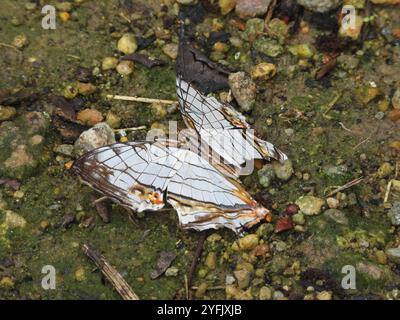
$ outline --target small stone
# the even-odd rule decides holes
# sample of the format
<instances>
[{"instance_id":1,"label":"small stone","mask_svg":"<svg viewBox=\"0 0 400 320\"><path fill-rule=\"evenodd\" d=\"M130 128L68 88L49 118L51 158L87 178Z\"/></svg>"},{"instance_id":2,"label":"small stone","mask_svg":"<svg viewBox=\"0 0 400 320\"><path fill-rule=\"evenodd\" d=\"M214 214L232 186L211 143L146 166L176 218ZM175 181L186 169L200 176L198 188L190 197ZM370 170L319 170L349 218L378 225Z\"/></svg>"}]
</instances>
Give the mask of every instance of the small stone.
<instances>
[{"instance_id":1,"label":"small stone","mask_svg":"<svg viewBox=\"0 0 400 320\"><path fill-rule=\"evenodd\" d=\"M169 57L174 60L177 58L178 52L178 45L174 43L168 43L170 44L166 44L162 49L164 53L165 54Z\"/></svg>"},{"instance_id":2,"label":"small stone","mask_svg":"<svg viewBox=\"0 0 400 320\"><path fill-rule=\"evenodd\" d=\"M0 281L0 288L4 290L11 290L13 289L15 284L13 279L10 277L4 276Z\"/></svg>"},{"instance_id":3,"label":"small stone","mask_svg":"<svg viewBox=\"0 0 400 320\"><path fill-rule=\"evenodd\" d=\"M348 22L342 23L339 30L339 36L346 38L350 38L353 40L357 40L360 36L363 24L363 17L358 15L357 14L353 20L352 18L350 22ZM353 26L349 23L354 20L354 26Z\"/></svg>"},{"instance_id":4,"label":"small stone","mask_svg":"<svg viewBox=\"0 0 400 320\"><path fill-rule=\"evenodd\" d=\"M268 35L273 38L277 39L280 43L284 43L285 38L287 37L289 32L289 28L288 24L284 21L280 19L276 18L273 18L268 24L267 31Z\"/></svg>"},{"instance_id":5,"label":"small stone","mask_svg":"<svg viewBox=\"0 0 400 320\"><path fill-rule=\"evenodd\" d=\"M75 275L75 280L81 282L85 280L86 280L85 269L82 267L78 268L75 272L74 277Z\"/></svg>"},{"instance_id":6,"label":"small stone","mask_svg":"<svg viewBox=\"0 0 400 320\"><path fill-rule=\"evenodd\" d=\"M5 220L4 222L7 227L11 229L22 228L24 228L27 224L26 220L21 216L17 214L10 210L7 210L5 216Z\"/></svg>"},{"instance_id":7,"label":"small stone","mask_svg":"<svg viewBox=\"0 0 400 320\"><path fill-rule=\"evenodd\" d=\"M319 300L332 300L332 292L328 291L324 291L317 293L316 297L318 301Z\"/></svg>"},{"instance_id":8,"label":"small stone","mask_svg":"<svg viewBox=\"0 0 400 320\"><path fill-rule=\"evenodd\" d=\"M44 220L40 222L40 229L43 230L47 230L49 228L50 224L50 222L48 220Z\"/></svg>"},{"instance_id":9,"label":"small stone","mask_svg":"<svg viewBox=\"0 0 400 320\"><path fill-rule=\"evenodd\" d=\"M177 277L179 272L179 269L177 267L171 266L173 267L169 267L165 272L165 276L168 277Z\"/></svg>"},{"instance_id":10,"label":"small stone","mask_svg":"<svg viewBox=\"0 0 400 320\"><path fill-rule=\"evenodd\" d=\"M226 286L227 285L231 285L236 282L236 281L235 277L231 275L227 275L225 279Z\"/></svg>"},{"instance_id":11,"label":"small stone","mask_svg":"<svg viewBox=\"0 0 400 320\"><path fill-rule=\"evenodd\" d=\"M283 53L284 49L283 49L282 45L279 44L277 40L272 39L265 37L258 37L253 46L255 50L268 56L273 58L278 56Z\"/></svg>"},{"instance_id":12,"label":"small stone","mask_svg":"<svg viewBox=\"0 0 400 320\"><path fill-rule=\"evenodd\" d=\"M257 234L250 234L243 237L238 240L238 244L241 250L251 250L255 248L258 244L259 239Z\"/></svg>"},{"instance_id":13,"label":"small stone","mask_svg":"<svg viewBox=\"0 0 400 320\"><path fill-rule=\"evenodd\" d=\"M338 208L340 204L339 200L335 199L337 198L330 197L326 199L328 207L331 209L336 209Z\"/></svg>"},{"instance_id":14,"label":"small stone","mask_svg":"<svg viewBox=\"0 0 400 320\"><path fill-rule=\"evenodd\" d=\"M111 111L108 111L107 115L106 116L106 122L111 128L115 129L120 128L121 124L121 118L119 117Z\"/></svg>"},{"instance_id":15,"label":"small stone","mask_svg":"<svg viewBox=\"0 0 400 320\"><path fill-rule=\"evenodd\" d=\"M338 64L345 70L349 71L355 69L356 69L359 64L360 60L355 56L351 55L341 54L337 59Z\"/></svg>"},{"instance_id":16,"label":"small stone","mask_svg":"<svg viewBox=\"0 0 400 320\"><path fill-rule=\"evenodd\" d=\"M115 69L118 64L118 59L114 57L105 57L102 61L102 70L106 71L108 70Z\"/></svg>"},{"instance_id":17,"label":"small stone","mask_svg":"<svg viewBox=\"0 0 400 320\"><path fill-rule=\"evenodd\" d=\"M375 253L375 255L377 262L383 265L386 265L388 260L388 258L385 252L381 250L377 250Z\"/></svg>"},{"instance_id":18,"label":"small stone","mask_svg":"<svg viewBox=\"0 0 400 320\"><path fill-rule=\"evenodd\" d=\"M245 289L249 286L251 278L251 272L247 271L249 270L242 269L244 270L238 270L234 271L235 279L236 277L239 289Z\"/></svg>"},{"instance_id":19,"label":"small stone","mask_svg":"<svg viewBox=\"0 0 400 320\"><path fill-rule=\"evenodd\" d=\"M134 63L131 61L121 61L116 67L117 72L121 75L123 76L127 76L133 73L134 69Z\"/></svg>"},{"instance_id":20,"label":"small stone","mask_svg":"<svg viewBox=\"0 0 400 320\"><path fill-rule=\"evenodd\" d=\"M383 274L383 270L375 264L367 262L359 262L356 267L358 271L366 275L374 280L378 280L382 278Z\"/></svg>"},{"instance_id":21,"label":"small stone","mask_svg":"<svg viewBox=\"0 0 400 320\"><path fill-rule=\"evenodd\" d=\"M389 176L394 172L394 168L390 163L386 162L384 162L378 169L377 173L378 177L383 178L385 178Z\"/></svg>"},{"instance_id":22,"label":"small stone","mask_svg":"<svg viewBox=\"0 0 400 320\"><path fill-rule=\"evenodd\" d=\"M117 49L127 55L130 54L134 53L137 50L138 46L134 34L130 33L125 33L119 40L117 44Z\"/></svg>"},{"instance_id":23,"label":"small stone","mask_svg":"<svg viewBox=\"0 0 400 320\"><path fill-rule=\"evenodd\" d=\"M239 72L235 73L230 73L228 82L234 96L242 111L250 111L255 103L256 95L257 88L254 82L243 72Z\"/></svg>"},{"instance_id":24,"label":"small stone","mask_svg":"<svg viewBox=\"0 0 400 320\"><path fill-rule=\"evenodd\" d=\"M348 171L348 170L347 166L343 165L339 165L341 166L326 166L323 168L323 172L330 177L341 176L345 175Z\"/></svg>"},{"instance_id":25,"label":"small stone","mask_svg":"<svg viewBox=\"0 0 400 320\"><path fill-rule=\"evenodd\" d=\"M394 109L400 109L400 89L397 89L394 94L392 98L392 105Z\"/></svg>"},{"instance_id":26,"label":"small stone","mask_svg":"<svg viewBox=\"0 0 400 320\"><path fill-rule=\"evenodd\" d=\"M274 291L273 296L273 300L280 300L284 298L285 297L284 294L280 291Z\"/></svg>"},{"instance_id":27,"label":"small stone","mask_svg":"<svg viewBox=\"0 0 400 320\"><path fill-rule=\"evenodd\" d=\"M275 178L275 174L274 172L271 164L267 164L263 166L263 168L258 171L259 182L264 188L268 188L271 184L272 180Z\"/></svg>"},{"instance_id":28,"label":"small stone","mask_svg":"<svg viewBox=\"0 0 400 320\"><path fill-rule=\"evenodd\" d=\"M205 294L208 287L208 284L204 282L202 282L198 287L195 293L195 297L198 299L199 299L203 298Z\"/></svg>"},{"instance_id":29,"label":"small stone","mask_svg":"<svg viewBox=\"0 0 400 320\"><path fill-rule=\"evenodd\" d=\"M300 58L305 59L311 58L314 54L314 52L311 47L307 44L299 44L297 45L290 45L288 49L290 53Z\"/></svg>"},{"instance_id":30,"label":"small stone","mask_svg":"<svg viewBox=\"0 0 400 320\"><path fill-rule=\"evenodd\" d=\"M271 0L236 0L236 8L235 10L237 15L242 19L246 19L264 15L267 12L271 2Z\"/></svg>"},{"instance_id":31,"label":"small stone","mask_svg":"<svg viewBox=\"0 0 400 320\"><path fill-rule=\"evenodd\" d=\"M274 64L268 63L260 63L260 64L253 66L250 73L253 80L258 79L267 80L275 76L277 72L276 67Z\"/></svg>"},{"instance_id":32,"label":"small stone","mask_svg":"<svg viewBox=\"0 0 400 320\"><path fill-rule=\"evenodd\" d=\"M23 199L25 195L25 193L21 190L17 190L19 191L14 192L13 197L16 199Z\"/></svg>"},{"instance_id":33,"label":"small stone","mask_svg":"<svg viewBox=\"0 0 400 320\"><path fill-rule=\"evenodd\" d=\"M292 137L295 132L293 128L288 128L284 130L285 134L290 137L291 135Z\"/></svg>"},{"instance_id":34,"label":"small stone","mask_svg":"<svg viewBox=\"0 0 400 320\"><path fill-rule=\"evenodd\" d=\"M388 113L388 117L391 121L395 122L399 120L400 120L400 109L393 109L395 110L392 110Z\"/></svg>"},{"instance_id":35,"label":"small stone","mask_svg":"<svg viewBox=\"0 0 400 320\"><path fill-rule=\"evenodd\" d=\"M297 202L296 203L299 207L301 212L305 214L306 215L317 215L322 212L321 211L323 205L325 205L325 200L317 197L311 196L304 196L295 201Z\"/></svg>"},{"instance_id":36,"label":"small stone","mask_svg":"<svg viewBox=\"0 0 400 320\"><path fill-rule=\"evenodd\" d=\"M289 159L288 159L282 164L278 161L272 161L272 167L277 178L283 181L288 181L292 175L293 175L294 171L292 163L293 162Z\"/></svg>"},{"instance_id":37,"label":"small stone","mask_svg":"<svg viewBox=\"0 0 400 320\"><path fill-rule=\"evenodd\" d=\"M396 263L400 263L400 248L390 248L386 250L387 257L392 261Z\"/></svg>"},{"instance_id":38,"label":"small stone","mask_svg":"<svg viewBox=\"0 0 400 320\"><path fill-rule=\"evenodd\" d=\"M266 286L264 286L260 288L259 295L259 299L262 300L271 300L273 292L271 288Z\"/></svg>"},{"instance_id":39,"label":"small stone","mask_svg":"<svg viewBox=\"0 0 400 320\"><path fill-rule=\"evenodd\" d=\"M391 220L392 225L395 226L400 226L400 201L395 201L397 202L394 202L392 207L388 212L388 216Z\"/></svg>"},{"instance_id":40,"label":"small stone","mask_svg":"<svg viewBox=\"0 0 400 320\"><path fill-rule=\"evenodd\" d=\"M297 225L304 225L305 223L305 219L304 214L300 212L301 213L298 213L292 216L292 218L293 222Z\"/></svg>"},{"instance_id":41,"label":"small stone","mask_svg":"<svg viewBox=\"0 0 400 320\"><path fill-rule=\"evenodd\" d=\"M74 147L73 145L63 144L61 145L59 145L54 148L53 151L56 153L67 156L72 156L73 154Z\"/></svg>"},{"instance_id":42,"label":"small stone","mask_svg":"<svg viewBox=\"0 0 400 320\"><path fill-rule=\"evenodd\" d=\"M219 5L221 12L222 15L225 15L232 11L235 8L236 4L236 0L219 0Z\"/></svg>"},{"instance_id":43,"label":"small stone","mask_svg":"<svg viewBox=\"0 0 400 320\"><path fill-rule=\"evenodd\" d=\"M87 96L94 93L97 89L96 86L90 83L88 83L78 82L77 87L78 92L82 95Z\"/></svg>"},{"instance_id":44,"label":"small stone","mask_svg":"<svg viewBox=\"0 0 400 320\"><path fill-rule=\"evenodd\" d=\"M75 154L79 156L83 154L96 148L111 144L116 142L114 133L112 129L110 128L108 124L104 123L99 123L92 128L88 130L83 132L74 144L74 148Z\"/></svg>"},{"instance_id":45,"label":"small stone","mask_svg":"<svg viewBox=\"0 0 400 320\"><path fill-rule=\"evenodd\" d=\"M348 219L345 214L341 211L337 209L327 209L323 214L333 220L337 223L339 224L346 225L348 224Z\"/></svg>"},{"instance_id":46,"label":"small stone","mask_svg":"<svg viewBox=\"0 0 400 320\"><path fill-rule=\"evenodd\" d=\"M342 0L298 0L297 2L308 10L310 11L324 13L336 8L340 5L341 1Z\"/></svg>"},{"instance_id":47,"label":"small stone","mask_svg":"<svg viewBox=\"0 0 400 320\"><path fill-rule=\"evenodd\" d=\"M17 113L15 108L14 107L4 106L0 106L0 121L7 121L13 119L16 115Z\"/></svg>"},{"instance_id":48,"label":"small stone","mask_svg":"<svg viewBox=\"0 0 400 320\"><path fill-rule=\"evenodd\" d=\"M15 47L19 49L21 49L27 46L29 42L27 36L25 34L21 34L19 35L18 35L13 39L12 44Z\"/></svg>"},{"instance_id":49,"label":"small stone","mask_svg":"<svg viewBox=\"0 0 400 320\"><path fill-rule=\"evenodd\" d=\"M103 115L98 111L94 109L85 109L78 112L77 116L77 120L84 124L89 126L93 126L103 121Z\"/></svg>"},{"instance_id":50,"label":"small stone","mask_svg":"<svg viewBox=\"0 0 400 320\"><path fill-rule=\"evenodd\" d=\"M215 270L216 268L217 261L217 257L215 252L209 252L207 256L205 261L205 265L211 270Z\"/></svg>"}]
</instances>

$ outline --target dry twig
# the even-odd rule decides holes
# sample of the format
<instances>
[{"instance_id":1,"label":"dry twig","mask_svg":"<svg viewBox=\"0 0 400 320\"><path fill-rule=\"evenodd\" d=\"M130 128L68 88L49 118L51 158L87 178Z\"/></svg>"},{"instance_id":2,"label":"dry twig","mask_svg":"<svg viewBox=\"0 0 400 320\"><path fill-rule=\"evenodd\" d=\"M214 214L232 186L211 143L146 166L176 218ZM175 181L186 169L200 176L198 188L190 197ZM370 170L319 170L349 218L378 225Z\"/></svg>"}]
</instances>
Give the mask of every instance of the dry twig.
<instances>
[{"instance_id":1,"label":"dry twig","mask_svg":"<svg viewBox=\"0 0 400 320\"><path fill-rule=\"evenodd\" d=\"M110 95L105 96L109 99L119 100L130 101L148 103L155 103L172 105L174 104L178 104L178 101L172 100L157 99L140 97L131 96L111 95Z\"/></svg>"}]
</instances>

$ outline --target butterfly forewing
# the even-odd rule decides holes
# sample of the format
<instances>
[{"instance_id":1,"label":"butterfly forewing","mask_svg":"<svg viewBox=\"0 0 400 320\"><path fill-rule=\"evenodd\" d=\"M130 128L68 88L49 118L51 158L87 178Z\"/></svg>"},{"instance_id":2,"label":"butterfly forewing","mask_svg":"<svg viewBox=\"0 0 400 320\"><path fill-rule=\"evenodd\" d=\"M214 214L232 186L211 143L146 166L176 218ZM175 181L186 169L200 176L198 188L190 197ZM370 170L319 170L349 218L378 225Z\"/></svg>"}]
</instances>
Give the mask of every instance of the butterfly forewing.
<instances>
[{"instance_id":1,"label":"butterfly forewing","mask_svg":"<svg viewBox=\"0 0 400 320\"><path fill-rule=\"evenodd\" d=\"M243 115L236 111L233 107L228 104L223 104L213 97L206 97L178 75L177 78L177 93L181 112L187 126L195 130L203 142L210 146L213 151L220 156L221 160L240 168L248 161L256 159L267 159L272 158L282 162L287 160L287 156L273 145L254 136L251 132L248 124Z\"/></svg>"}]
</instances>

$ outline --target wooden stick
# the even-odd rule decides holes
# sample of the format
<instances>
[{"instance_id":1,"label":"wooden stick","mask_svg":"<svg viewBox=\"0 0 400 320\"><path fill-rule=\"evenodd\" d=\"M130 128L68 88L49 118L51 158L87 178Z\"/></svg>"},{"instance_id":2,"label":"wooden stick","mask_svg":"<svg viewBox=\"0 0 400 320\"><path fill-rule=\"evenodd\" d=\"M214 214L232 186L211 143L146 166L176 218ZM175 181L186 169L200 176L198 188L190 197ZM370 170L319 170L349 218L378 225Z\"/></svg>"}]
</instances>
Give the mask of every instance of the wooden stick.
<instances>
[{"instance_id":1,"label":"wooden stick","mask_svg":"<svg viewBox=\"0 0 400 320\"><path fill-rule=\"evenodd\" d=\"M148 128L145 126L139 126L139 127L123 128L117 129L113 129L114 132L129 131L131 132L134 131L146 130Z\"/></svg>"},{"instance_id":2,"label":"wooden stick","mask_svg":"<svg viewBox=\"0 0 400 320\"><path fill-rule=\"evenodd\" d=\"M172 104L178 104L178 101L172 100L168 100L158 99L139 97L131 96L111 95L110 95L105 96L109 99L119 100L130 101L148 103L152 103L167 104L171 105Z\"/></svg>"},{"instance_id":3,"label":"wooden stick","mask_svg":"<svg viewBox=\"0 0 400 320\"><path fill-rule=\"evenodd\" d=\"M139 298L133 291L117 270L108 263L104 257L95 250L95 248L88 244L83 244L82 249L85 254L91 259L109 281L124 300L139 300Z\"/></svg>"},{"instance_id":4,"label":"wooden stick","mask_svg":"<svg viewBox=\"0 0 400 320\"><path fill-rule=\"evenodd\" d=\"M339 187L329 194L328 195L327 197L330 197L336 194L337 193L345 190L362 182L365 179L362 177L355 179L349 182L344 185Z\"/></svg>"},{"instance_id":5,"label":"wooden stick","mask_svg":"<svg viewBox=\"0 0 400 320\"><path fill-rule=\"evenodd\" d=\"M197 245L194 257L191 264L188 275L187 287L191 289L193 277L200 257L202 252L204 243L206 239L207 233L206 231L202 231L200 234L197 244ZM192 300L192 293L190 289L189 292L189 300Z\"/></svg>"}]
</instances>

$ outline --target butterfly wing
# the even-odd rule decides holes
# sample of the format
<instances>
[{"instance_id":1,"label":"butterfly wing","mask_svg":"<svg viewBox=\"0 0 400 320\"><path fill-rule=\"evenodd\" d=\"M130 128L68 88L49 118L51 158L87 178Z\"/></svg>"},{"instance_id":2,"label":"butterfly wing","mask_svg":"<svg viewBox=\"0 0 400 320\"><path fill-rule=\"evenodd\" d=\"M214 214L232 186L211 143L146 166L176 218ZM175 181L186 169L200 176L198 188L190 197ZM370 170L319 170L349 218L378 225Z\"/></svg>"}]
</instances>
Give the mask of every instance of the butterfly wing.
<instances>
[{"instance_id":1,"label":"butterfly wing","mask_svg":"<svg viewBox=\"0 0 400 320\"><path fill-rule=\"evenodd\" d=\"M112 145L99 148L87 153L74 162L73 171L78 174L82 181L93 188L122 205L137 211L152 210L158 210L164 206L164 192L171 176L175 174L173 167L175 158L170 156L165 148L156 145L151 143L141 142L127 144L117 143Z\"/></svg>"},{"instance_id":2,"label":"butterfly wing","mask_svg":"<svg viewBox=\"0 0 400 320\"><path fill-rule=\"evenodd\" d=\"M250 128L243 115L236 111L233 107L228 104L222 104L214 96L206 97L178 75L176 87L181 112L185 122L188 127L194 129L204 142L208 144L219 156L227 162L241 168L246 162L255 159L268 159L272 158L282 162L287 160L287 156L273 145L254 136L251 131Z\"/></svg>"},{"instance_id":3,"label":"butterfly wing","mask_svg":"<svg viewBox=\"0 0 400 320\"><path fill-rule=\"evenodd\" d=\"M244 189L240 184L226 177L212 166L203 158L188 150L180 149L175 149L173 152L181 163L176 173L171 179L168 186L166 199L174 208L177 212L181 226L185 229L192 228L200 231L212 228L215 229L226 227L239 234L245 228L249 227L257 223L263 219L268 219L271 213L266 209L258 205Z\"/></svg>"},{"instance_id":4,"label":"butterfly wing","mask_svg":"<svg viewBox=\"0 0 400 320\"><path fill-rule=\"evenodd\" d=\"M170 146L166 143L137 142L126 144L119 143L93 150L76 160L73 169L83 182L120 204L126 207L139 211L161 209L165 204L164 199L174 207L178 213L180 223L183 228L193 228L199 230L226 227L231 229L238 233L245 227L252 226L269 215L269 210L259 206L239 184L225 177L205 160L190 150Z\"/></svg>"}]
</instances>

